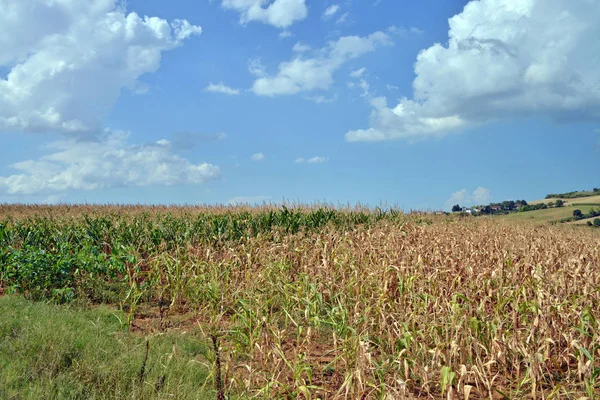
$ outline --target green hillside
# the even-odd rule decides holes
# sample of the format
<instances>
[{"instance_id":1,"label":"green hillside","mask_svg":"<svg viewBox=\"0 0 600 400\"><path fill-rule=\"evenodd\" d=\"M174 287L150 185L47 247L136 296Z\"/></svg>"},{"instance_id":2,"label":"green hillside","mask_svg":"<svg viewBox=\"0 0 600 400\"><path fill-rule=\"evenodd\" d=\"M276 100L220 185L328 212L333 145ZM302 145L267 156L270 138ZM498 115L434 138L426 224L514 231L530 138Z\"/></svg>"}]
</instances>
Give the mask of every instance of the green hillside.
<instances>
[{"instance_id":1,"label":"green hillside","mask_svg":"<svg viewBox=\"0 0 600 400\"><path fill-rule=\"evenodd\" d=\"M581 197L569 199L562 199L565 203L565 205L570 206L570 205L587 204L600 205L600 194L595 196L591 196ZM560 198L550 198L548 199L530 201L529 204L535 204L544 203L555 202Z\"/></svg>"},{"instance_id":2,"label":"green hillside","mask_svg":"<svg viewBox=\"0 0 600 400\"><path fill-rule=\"evenodd\" d=\"M530 221L534 223L553 223L573 216L573 211L579 209L583 214L587 214L593 209L600 209L600 195L596 196L588 196L569 199L561 199L565 203L564 207L550 208L525 212L518 212L505 215L499 215L497 218L508 220ZM538 200L529 202L529 204L535 204L555 202L559 198L548 198L550 199ZM569 224L585 224L589 220L594 220L589 218L576 221L569 222Z\"/></svg>"}]
</instances>

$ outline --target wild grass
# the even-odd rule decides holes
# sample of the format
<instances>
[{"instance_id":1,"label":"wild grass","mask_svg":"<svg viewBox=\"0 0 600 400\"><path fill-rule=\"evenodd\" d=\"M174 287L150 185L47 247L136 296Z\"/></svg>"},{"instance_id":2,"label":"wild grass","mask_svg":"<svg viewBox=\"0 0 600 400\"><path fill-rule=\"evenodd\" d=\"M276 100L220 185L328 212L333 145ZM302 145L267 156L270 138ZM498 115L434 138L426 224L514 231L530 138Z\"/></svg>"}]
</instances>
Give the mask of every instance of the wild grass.
<instances>
[{"instance_id":1,"label":"wild grass","mask_svg":"<svg viewBox=\"0 0 600 400\"><path fill-rule=\"evenodd\" d=\"M600 243L592 231L565 226L539 227L490 219L420 216L407 216L395 210L338 210L329 208L199 209L188 208L157 210L111 208L72 212L62 207L38 214L37 210L3 208L4 221L0 230L0 285L6 292L19 292L31 299L82 304L108 303L124 311L123 326L147 334L180 326L195 327L205 342L218 341L224 393L243 398L448 398L506 398L598 398L600 394Z\"/></svg>"},{"instance_id":2,"label":"wild grass","mask_svg":"<svg viewBox=\"0 0 600 400\"><path fill-rule=\"evenodd\" d=\"M31 302L16 296L4 296L0 301L0 399L94 399L117 398L161 399L170 398L184 399L215 398L206 387L209 372L210 347L194 335L177 332L150 336L146 338L123 331L118 312L104 307L87 310ZM148 354L144 363L147 342Z\"/></svg>"}]
</instances>

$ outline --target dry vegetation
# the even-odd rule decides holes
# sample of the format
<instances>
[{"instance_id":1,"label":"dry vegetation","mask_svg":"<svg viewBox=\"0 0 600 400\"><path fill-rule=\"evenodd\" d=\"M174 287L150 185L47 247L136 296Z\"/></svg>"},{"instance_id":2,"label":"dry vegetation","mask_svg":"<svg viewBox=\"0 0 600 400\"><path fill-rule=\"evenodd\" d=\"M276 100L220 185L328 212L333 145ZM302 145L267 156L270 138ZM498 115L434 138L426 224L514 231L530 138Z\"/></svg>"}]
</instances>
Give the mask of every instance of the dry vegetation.
<instances>
[{"instance_id":1,"label":"dry vegetation","mask_svg":"<svg viewBox=\"0 0 600 400\"><path fill-rule=\"evenodd\" d=\"M595 231L564 226L541 227L484 219L402 215L392 210L334 210L325 208L255 209L246 208L40 207L2 206L0 214L0 290L20 292L32 298L85 303L111 303L129 313L129 328L149 335L179 326L201 330L209 343L212 334L219 341L224 390L229 396L245 398L345 398L358 399L445 398L450 399L597 398L600 394L600 241Z\"/></svg>"}]
</instances>

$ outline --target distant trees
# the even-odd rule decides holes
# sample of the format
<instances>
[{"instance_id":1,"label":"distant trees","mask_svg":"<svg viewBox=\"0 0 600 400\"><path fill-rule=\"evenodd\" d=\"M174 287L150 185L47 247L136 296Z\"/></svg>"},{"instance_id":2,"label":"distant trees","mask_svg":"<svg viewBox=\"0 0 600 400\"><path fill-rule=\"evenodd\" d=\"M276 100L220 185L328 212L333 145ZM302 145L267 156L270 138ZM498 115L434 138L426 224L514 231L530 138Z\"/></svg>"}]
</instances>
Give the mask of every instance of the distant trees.
<instances>
[{"instance_id":1,"label":"distant trees","mask_svg":"<svg viewBox=\"0 0 600 400\"><path fill-rule=\"evenodd\" d=\"M554 193L546 195L545 199L556 198L569 199L576 198L594 196L600 193L600 188L595 188L591 191L575 191L563 193Z\"/></svg>"},{"instance_id":2,"label":"distant trees","mask_svg":"<svg viewBox=\"0 0 600 400\"><path fill-rule=\"evenodd\" d=\"M510 200L508 201L503 201L501 205L501 209L510 211L514 209L515 207L515 201Z\"/></svg>"},{"instance_id":3,"label":"distant trees","mask_svg":"<svg viewBox=\"0 0 600 400\"><path fill-rule=\"evenodd\" d=\"M531 205L526 205L519 208L519 212L536 211L534 210L547 209L548 207L548 205L544 203L537 203L539 204Z\"/></svg>"},{"instance_id":4,"label":"distant trees","mask_svg":"<svg viewBox=\"0 0 600 400\"><path fill-rule=\"evenodd\" d=\"M462 210L462 208L457 204L452 207L452 212L461 212Z\"/></svg>"},{"instance_id":5,"label":"distant trees","mask_svg":"<svg viewBox=\"0 0 600 400\"><path fill-rule=\"evenodd\" d=\"M555 202L555 207L563 207L564 205L564 201L560 199Z\"/></svg>"},{"instance_id":6,"label":"distant trees","mask_svg":"<svg viewBox=\"0 0 600 400\"><path fill-rule=\"evenodd\" d=\"M589 212L585 214L580 211L582 210L577 210L579 209L573 211L573 217L566 219L566 221L575 219L573 220L589 219L600 216L600 208L596 209L592 208ZM592 226L600 227L600 218L596 218L593 222L588 220L587 223L588 226Z\"/></svg>"}]
</instances>

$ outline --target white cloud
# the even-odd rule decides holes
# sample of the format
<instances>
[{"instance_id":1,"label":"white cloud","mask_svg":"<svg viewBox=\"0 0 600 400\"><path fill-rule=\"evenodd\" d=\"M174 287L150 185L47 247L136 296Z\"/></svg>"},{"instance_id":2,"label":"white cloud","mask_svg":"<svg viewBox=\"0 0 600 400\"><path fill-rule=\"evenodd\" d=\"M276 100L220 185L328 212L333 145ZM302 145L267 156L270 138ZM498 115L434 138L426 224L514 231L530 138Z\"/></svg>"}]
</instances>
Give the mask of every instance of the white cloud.
<instances>
[{"instance_id":1,"label":"white cloud","mask_svg":"<svg viewBox=\"0 0 600 400\"><path fill-rule=\"evenodd\" d=\"M358 88L362 89L363 93L362 92L361 97L367 98L371 98L370 86L368 82L362 77L367 68L361 68L350 73L350 77L358 79L358 82L348 82L347 85L350 89Z\"/></svg>"},{"instance_id":2,"label":"white cloud","mask_svg":"<svg viewBox=\"0 0 600 400\"><path fill-rule=\"evenodd\" d=\"M422 35L424 32L424 31L416 27L411 27L410 30L410 32L418 35Z\"/></svg>"},{"instance_id":3,"label":"white cloud","mask_svg":"<svg viewBox=\"0 0 600 400\"><path fill-rule=\"evenodd\" d=\"M235 197L231 199L226 203L229 205L235 205L254 204L271 203L272 196L238 196L240 197Z\"/></svg>"},{"instance_id":4,"label":"white cloud","mask_svg":"<svg viewBox=\"0 0 600 400\"><path fill-rule=\"evenodd\" d=\"M466 189L462 189L462 190L452 193L451 197L445 202L445 208L448 209L452 207L452 206L456 204L461 205L466 205L471 203L470 199L470 195Z\"/></svg>"},{"instance_id":5,"label":"white cloud","mask_svg":"<svg viewBox=\"0 0 600 400\"><path fill-rule=\"evenodd\" d=\"M351 72L350 75L353 78L358 78L362 77L362 76L366 70L364 67L357 70Z\"/></svg>"},{"instance_id":6,"label":"white cloud","mask_svg":"<svg viewBox=\"0 0 600 400\"><path fill-rule=\"evenodd\" d=\"M293 37L294 35L293 33L287 30L283 30L285 31L281 31L278 36L279 36L280 39L284 39L286 38Z\"/></svg>"},{"instance_id":7,"label":"white cloud","mask_svg":"<svg viewBox=\"0 0 600 400\"><path fill-rule=\"evenodd\" d=\"M258 77L262 77L266 76L266 68L262 63L262 62L259 56L255 58L249 59L248 64L248 69L251 74L256 76Z\"/></svg>"},{"instance_id":8,"label":"white cloud","mask_svg":"<svg viewBox=\"0 0 600 400\"><path fill-rule=\"evenodd\" d=\"M196 26L191 24L186 20L175 19L171 25L176 40L181 41L186 39L194 35L199 35L202 33L202 29L200 26Z\"/></svg>"},{"instance_id":9,"label":"white cloud","mask_svg":"<svg viewBox=\"0 0 600 400\"><path fill-rule=\"evenodd\" d=\"M227 86L222 83L215 84L211 82L204 90L210 92L217 93L221 93L231 95L237 95L241 92L240 91L239 89L235 89Z\"/></svg>"},{"instance_id":10,"label":"white cloud","mask_svg":"<svg viewBox=\"0 0 600 400\"><path fill-rule=\"evenodd\" d=\"M485 205L489 204L492 200L492 195L490 190L480 186L476 189L475 189L470 195L466 188L459 191L453 193L449 199L445 203L445 208L450 209L454 205L459 204L460 206L481 205Z\"/></svg>"},{"instance_id":11,"label":"white cloud","mask_svg":"<svg viewBox=\"0 0 600 400\"><path fill-rule=\"evenodd\" d=\"M126 14L124 7L115 0L94 0L86 1L70 0L40 1L0 1L0 66L10 70L5 79L0 78L0 130L51 131L69 134L87 132L101 132L101 121L112 108L123 87L137 92L143 85L136 80L143 74L155 71L160 66L161 52L178 47L186 38L201 33L201 28L183 20L168 21L155 17L140 17L135 13Z\"/></svg>"},{"instance_id":12,"label":"white cloud","mask_svg":"<svg viewBox=\"0 0 600 400\"><path fill-rule=\"evenodd\" d=\"M339 11L340 7L339 5L335 4L330 6L324 11L323 15L323 19L328 19L330 18Z\"/></svg>"},{"instance_id":13,"label":"white cloud","mask_svg":"<svg viewBox=\"0 0 600 400\"><path fill-rule=\"evenodd\" d=\"M362 79L361 79L359 83L360 88L364 91L363 92L361 95L361 97L367 97L367 98L371 96L370 90L370 86L366 80Z\"/></svg>"},{"instance_id":14,"label":"white cloud","mask_svg":"<svg viewBox=\"0 0 600 400\"><path fill-rule=\"evenodd\" d=\"M490 203L492 199L491 191L483 187L478 187L473 193L471 199L472 197L472 202L478 205L485 205Z\"/></svg>"},{"instance_id":15,"label":"white cloud","mask_svg":"<svg viewBox=\"0 0 600 400\"><path fill-rule=\"evenodd\" d=\"M296 55L293 60L281 63L277 75L268 77L264 68L259 69L255 68L250 69L254 74L260 76L254 83L252 90L258 95L264 96L287 95L295 94L302 91L327 90L333 82L333 73L348 61L359 57L366 53L374 51L378 47L392 44L391 40L388 35L382 32L376 32L366 37L350 36L342 37L335 41L331 42L324 48L315 52L314 57L306 58L301 54ZM256 70L265 75L259 75Z\"/></svg>"},{"instance_id":16,"label":"white cloud","mask_svg":"<svg viewBox=\"0 0 600 400\"><path fill-rule=\"evenodd\" d=\"M280 28L287 28L297 21L303 20L307 15L307 8L304 0L275 0L271 2L266 2L263 0L222 0L222 5L224 8L234 10L240 13L240 23L245 24L252 21L257 21L271 25ZM265 8L263 7L265 3L269 5Z\"/></svg>"},{"instance_id":17,"label":"white cloud","mask_svg":"<svg viewBox=\"0 0 600 400\"><path fill-rule=\"evenodd\" d=\"M349 12L346 12L340 16L336 21L336 24L342 24L346 22L347 21L350 14Z\"/></svg>"},{"instance_id":18,"label":"white cloud","mask_svg":"<svg viewBox=\"0 0 600 400\"><path fill-rule=\"evenodd\" d=\"M335 95L331 97L327 97L320 95L316 95L318 96L308 96L307 99L312 101L316 103L317 104L326 104L335 102L337 99L337 95Z\"/></svg>"},{"instance_id":19,"label":"white cloud","mask_svg":"<svg viewBox=\"0 0 600 400\"><path fill-rule=\"evenodd\" d=\"M402 98L396 106L373 108L370 119L370 128L351 131L346 134L347 141L381 140L439 135L494 120L526 116L546 116L556 121L594 119L600 119L600 74L597 57L600 52L600 3L596 1L532 0L521 1L505 0L482 0L469 2L462 12L450 19L449 41L447 46L436 44L420 52L416 61L413 99Z\"/></svg>"},{"instance_id":20,"label":"white cloud","mask_svg":"<svg viewBox=\"0 0 600 400\"><path fill-rule=\"evenodd\" d=\"M54 205L59 204L61 203L65 196L61 194L54 194L46 197L42 202L44 204Z\"/></svg>"},{"instance_id":21,"label":"white cloud","mask_svg":"<svg viewBox=\"0 0 600 400\"><path fill-rule=\"evenodd\" d=\"M301 53L304 52L312 50L310 46L300 42L297 42L294 46L292 50L295 52Z\"/></svg>"},{"instance_id":22,"label":"white cloud","mask_svg":"<svg viewBox=\"0 0 600 400\"><path fill-rule=\"evenodd\" d=\"M219 177L220 171L218 167L207 163L194 164L175 153L169 141L164 139L154 143L143 145L132 145L127 142L127 134L108 132L95 141L78 141L74 139L66 139L54 142L48 146L50 153L41 157L37 160L28 160L16 163L10 166L21 172L7 177L0 177L0 193L11 195L27 195L47 193L60 193L69 190L91 190L125 186L173 185L184 184L199 184Z\"/></svg>"},{"instance_id":23,"label":"white cloud","mask_svg":"<svg viewBox=\"0 0 600 400\"><path fill-rule=\"evenodd\" d=\"M421 35L425 32L420 29L416 27L412 27L408 28L403 26L398 26L392 25L385 30L389 33L394 34L399 36L406 37L410 35L410 34L417 35Z\"/></svg>"},{"instance_id":24,"label":"white cloud","mask_svg":"<svg viewBox=\"0 0 600 400\"><path fill-rule=\"evenodd\" d=\"M253 161L263 161L265 158L264 154L261 152L260 152L252 155L251 157Z\"/></svg>"},{"instance_id":25,"label":"white cloud","mask_svg":"<svg viewBox=\"0 0 600 400\"><path fill-rule=\"evenodd\" d=\"M329 161L329 157L316 156L315 157L309 158L308 159L302 158L297 158L294 162L294 163L298 164L309 163L307 164L312 164L325 163Z\"/></svg>"}]
</instances>

